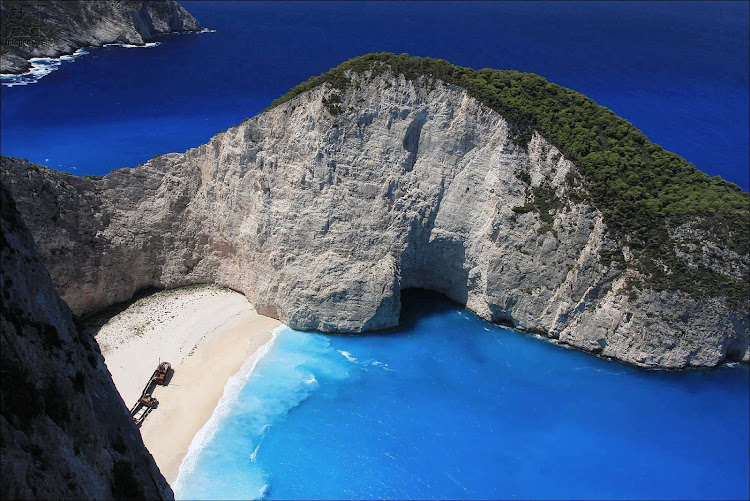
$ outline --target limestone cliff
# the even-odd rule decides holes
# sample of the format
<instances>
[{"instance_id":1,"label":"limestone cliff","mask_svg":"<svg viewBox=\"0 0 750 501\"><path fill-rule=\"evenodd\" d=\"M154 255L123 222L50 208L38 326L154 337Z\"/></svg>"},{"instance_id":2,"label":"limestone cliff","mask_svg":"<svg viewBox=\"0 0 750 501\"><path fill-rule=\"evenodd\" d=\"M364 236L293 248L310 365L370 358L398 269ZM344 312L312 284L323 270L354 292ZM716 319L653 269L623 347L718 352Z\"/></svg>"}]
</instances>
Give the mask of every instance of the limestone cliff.
<instances>
[{"instance_id":1,"label":"limestone cliff","mask_svg":"<svg viewBox=\"0 0 750 501\"><path fill-rule=\"evenodd\" d=\"M2 53L0 57L0 73L17 74L27 72L30 67L28 60L33 57L55 57L72 53L79 48L102 45L108 43L124 43L142 46L156 35L173 32L196 31L201 29L200 23L174 0L98 0L94 1L80 0L69 1L61 0L4 0L0 9L0 17L2 21Z\"/></svg>"},{"instance_id":2,"label":"limestone cliff","mask_svg":"<svg viewBox=\"0 0 750 501\"><path fill-rule=\"evenodd\" d=\"M116 389L93 337L79 333L73 323L71 312L55 291L48 273L40 261L31 235L25 227L7 191L0 185L0 455L0 498L5 499L101 499L125 498L171 499L173 494L144 445L126 407Z\"/></svg>"},{"instance_id":3,"label":"limestone cliff","mask_svg":"<svg viewBox=\"0 0 750 501\"><path fill-rule=\"evenodd\" d=\"M344 90L319 84L217 136L199 148L157 157L135 169L119 169L99 180L79 178L14 159L2 159L2 180L10 186L60 294L78 315L124 300L143 287L174 287L196 282L221 284L243 292L261 313L276 317L295 328L337 332L358 332L388 328L398 323L401 289L415 287L439 291L487 319L558 339L562 343L638 365L661 367L712 366L727 360L748 360L748 314L746 304L674 290L630 286L641 272L602 256L621 251L598 208L577 193L578 168L538 133L531 134L528 144L519 144L507 119L469 95L465 89L427 76L409 79L395 71L350 73ZM528 210L534 192L555 201L555 210ZM743 277L747 275L747 257L729 253L726 258ZM683 234L697 235L685 226Z\"/></svg>"}]
</instances>

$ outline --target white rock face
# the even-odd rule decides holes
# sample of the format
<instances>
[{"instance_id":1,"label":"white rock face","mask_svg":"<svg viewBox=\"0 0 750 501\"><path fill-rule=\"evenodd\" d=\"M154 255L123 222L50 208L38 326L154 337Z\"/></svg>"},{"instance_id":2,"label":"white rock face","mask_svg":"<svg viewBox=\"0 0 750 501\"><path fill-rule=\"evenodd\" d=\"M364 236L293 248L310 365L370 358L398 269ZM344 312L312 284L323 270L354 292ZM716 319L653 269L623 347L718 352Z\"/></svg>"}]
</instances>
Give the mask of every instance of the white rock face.
<instances>
[{"instance_id":1,"label":"white rock face","mask_svg":"<svg viewBox=\"0 0 750 501\"><path fill-rule=\"evenodd\" d=\"M341 95L343 113L333 116L321 101L333 92L328 86L318 87L220 134L199 148L155 158L136 169L120 169L95 182L5 159L2 180L10 185L60 293L76 313L83 314L127 298L143 287L174 287L196 282L217 283L243 292L262 314L273 316L294 327L332 332L358 332L387 328L398 324L401 290L413 286L439 291L489 320L548 335L570 345L640 365L668 367L713 366L728 358L748 360L748 312L730 311L719 302L699 303L681 294L646 291L629 301L623 292L623 273L600 263L600 250L611 246L601 214L591 206L570 201L566 175L576 167L537 134L526 151L510 142L506 120L453 85L408 80L386 74L372 78L353 76L355 84ZM517 213L513 208L525 205L528 186L549 185L563 203L547 232L537 212Z\"/></svg>"}]
</instances>

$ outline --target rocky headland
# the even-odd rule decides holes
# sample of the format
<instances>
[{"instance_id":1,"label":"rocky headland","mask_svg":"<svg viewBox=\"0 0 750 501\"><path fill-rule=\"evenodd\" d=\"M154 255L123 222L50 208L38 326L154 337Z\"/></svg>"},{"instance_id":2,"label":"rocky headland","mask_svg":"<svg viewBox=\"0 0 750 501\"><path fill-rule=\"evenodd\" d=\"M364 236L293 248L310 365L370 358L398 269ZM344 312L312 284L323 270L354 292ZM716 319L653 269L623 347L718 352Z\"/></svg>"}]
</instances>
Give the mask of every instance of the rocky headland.
<instances>
[{"instance_id":1,"label":"rocky headland","mask_svg":"<svg viewBox=\"0 0 750 501\"><path fill-rule=\"evenodd\" d=\"M60 295L79 316L127 299L145 287L170 288L195 283L216 283L243 292L261 314L272 316L295 328L335 332L362 332L389 328L398 324L401 289L422 288L439 291L490 321L541 334L580 349L641 366L665 368L708 366L748 358L748 194L719 178L710 178L676 155L663 151L624 120L584 97L534 75L455 67L443 61L379 54L357 58L294 89L266 111L219 134L198 148L156 157L135 169L119 169L100 179L82 178L4 156L0 179L12 192Z\"/></svg>"},{"instance_id":2,"label":"rocky headland","mask_svg":"<svg viewBox=\"0 0 750 501\"><path fill-rule=\"evenodd\" d=\"M175 32L189 32L201 30L200 23L174 0L99 0L95 1L77 0L72 1L58 0L4 0L0 8L0 19L2 23L0 62L0 74L23 74L32 67L28 60L35 57L57 57L73 53L79 48L100 46L110 43L144 45L157 35Z\"/></svg>"}]
</instances>

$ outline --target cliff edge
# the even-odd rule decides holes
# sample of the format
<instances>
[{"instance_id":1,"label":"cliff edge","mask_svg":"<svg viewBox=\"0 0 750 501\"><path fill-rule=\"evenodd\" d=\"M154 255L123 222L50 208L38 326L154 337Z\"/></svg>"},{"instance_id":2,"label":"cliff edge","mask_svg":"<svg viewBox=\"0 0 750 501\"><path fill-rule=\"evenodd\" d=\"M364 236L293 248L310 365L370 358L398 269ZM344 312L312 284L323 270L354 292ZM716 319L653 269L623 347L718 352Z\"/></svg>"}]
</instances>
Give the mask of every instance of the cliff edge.
<instances>
[{"instance_id":1,"label":"cliff edge","mask_svg":"<svg viewBox=\"0 0 750 501\"><path fill-rule=\"evenodd\" d=\"M174 287L195 283L217 283L243 292L258 310L295 328L333 332L360 332L387 328L398 324L401 289L413 287L439 291L490 321L549 336L571 346L641 366L668 368L711 365L748 358L748 196L735 186L707 175L650 142L628 123L584 97L532 75L455 67L443 61L380 54L356 59L306 83L274 103L273 107L188 152L158 156L135 169L119 169L100 179L80 178L15 159L3 158L0 176L12 191L60 294L76 314L91 312L125 299L145 287ZM554 123L564 119L576 125Z\"/></svg>"}]
</instances>

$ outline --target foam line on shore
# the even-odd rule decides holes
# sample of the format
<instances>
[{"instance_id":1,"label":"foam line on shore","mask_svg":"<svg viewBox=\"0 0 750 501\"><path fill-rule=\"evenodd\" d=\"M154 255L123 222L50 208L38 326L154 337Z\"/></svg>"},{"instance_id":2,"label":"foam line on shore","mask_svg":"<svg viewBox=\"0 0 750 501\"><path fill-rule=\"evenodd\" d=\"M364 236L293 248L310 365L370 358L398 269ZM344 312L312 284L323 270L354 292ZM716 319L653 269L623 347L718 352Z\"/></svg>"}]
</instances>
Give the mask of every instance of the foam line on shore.
<instances>
[{"instance_id":1,"label":"foam line on shore","mask_svg":"<svg viewBox=\"0 0 750 501\"><path fill-rule=\"evenodd\" d=\"M152 48L157 46L161 44L161 42L151 42L141 45L134 44L118 43L112 43L104 44L103 47L112 47L135 48Z\"/></svg>"},{"instance_id":2,"label":"foam line on shore","mask_svg":"<svg viewBox=\"0 0 750 501\"><path fill-rule=\"evenodd\" d=\"M38 82L40 79L59 68L63 62L71 62L79 57L89 53L89 52L83 49L78 49L72 54L63 55L55 58L41 57L37 57L29 59L31 67L26 73L20 74L0 74L0 83L8 87L20 85L27 85Z\"/></svg>"},{"instance_id":3,"label":"foam line on shore","mask_svg":"<svg viewBox=\"0 0 750 501\"><path fill-rule=\"evenodd\" d=\"M28 85L37 82L47 75L58 69L65 62L72 62L79 57L90 53L81 47L72 54L63 55L55 58L47 57L36 57L28 60L32 67L27 72L20 74L0 74L0 83L8 87ZM105 44L101 47L143 48L153 48L159 46L162 42L150 42L142 45L119 43L111 43Z\"/></svg>"},{"instance_id":4,"label":"foam line on shore","mask_svg":"<svg viewBox=\"0 0 750 501\"><path fill-rule=\"evenodd\" d=\"M82 48L79 48L72 54L63 55L55 58L43 57L36 57L28 60L32 67L27 72L20 74L4 73L0 74L0 84L8 87L28 85L38 82L42 78L58 68L64 62L71 62L78 57L90 53ZM159 46L162 42L149 42L141 45L122 43L110 43L104 44L100 47L144 48L151 48ZM203 28L199 31L166 33L168 34L189 34L216 33L215 29Z\"/></svg>"},{"instance_id":5,"label":"foam line on shore","mask_svg":"<svg viewBox=\"0 0 750 501\"><path fill-rule=\"evenodd\" d=\"M272 330L272 337L251 356L247 359L238 372L227 381L222 395L210 418L194 437L180 466L177 478L173 486L176 498L181 490L184 480L194 469L201 452L211 440L230 411L246 382L257 366L259 362L267 356L279 334L288 326L281 325Z\"/></svg>"}]
</instances>

